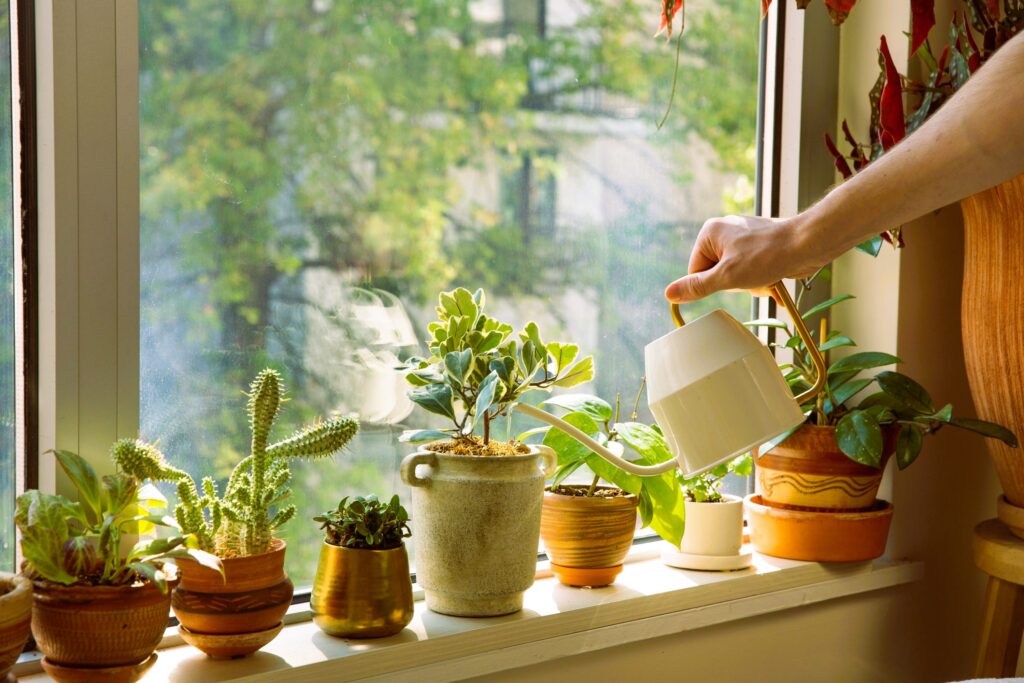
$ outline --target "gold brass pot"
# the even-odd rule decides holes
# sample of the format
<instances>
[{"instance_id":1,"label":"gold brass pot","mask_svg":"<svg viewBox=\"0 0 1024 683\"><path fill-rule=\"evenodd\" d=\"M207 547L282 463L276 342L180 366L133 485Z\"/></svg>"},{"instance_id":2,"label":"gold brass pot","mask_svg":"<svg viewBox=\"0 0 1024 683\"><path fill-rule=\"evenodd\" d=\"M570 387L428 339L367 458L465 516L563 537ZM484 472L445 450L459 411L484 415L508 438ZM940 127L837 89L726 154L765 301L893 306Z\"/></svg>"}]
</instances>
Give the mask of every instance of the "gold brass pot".
<instances>
[{"instance_id":1,"label":"gold brass pot","mask_svg":"<svg viewBox=\"0 0 1024 683\"><path fill-rule=\"evenodd\" d=\"M409 624L413 615L412 589L407 552L404 545L389 550L377 550L346 548L330 544L323 542L310 602L314 621L323 631L332 636L356 638L374 638L396 634Z\"/></svg>"}]
</instances>

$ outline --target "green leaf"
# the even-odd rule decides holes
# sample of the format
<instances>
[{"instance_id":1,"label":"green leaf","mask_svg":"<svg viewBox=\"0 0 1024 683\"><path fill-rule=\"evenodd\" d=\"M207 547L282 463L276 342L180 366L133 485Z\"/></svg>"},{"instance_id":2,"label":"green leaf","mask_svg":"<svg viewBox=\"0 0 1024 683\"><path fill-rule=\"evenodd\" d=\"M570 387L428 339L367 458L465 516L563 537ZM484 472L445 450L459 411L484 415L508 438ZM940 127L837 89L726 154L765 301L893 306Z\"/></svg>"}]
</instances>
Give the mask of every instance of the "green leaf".
<instances>
[{"instance_id":1,"label":"green leaf","mask_svg":"<svg viewBox=\"0 0 1024 683\"><path fill-rule=\"evenodd\" d=\"M131 562L128 566L143 578L148 580L158 587L161 593L166 593L167 589L166 576L162 570L157 568L154 564L147 562Z\"/></svg>"},{"instance_id":2,"label":"green leaf","mask_svg":"<svg viewBox=\"0 0 1024 683\"><path fill-rule=\"evenodd\" d=\"M840 407L848 400L871 384L874 378L863 378L850 381L832 391L832 395L835 400L836 407ZM826 412L831 412L835 410L830 400L826 399Z\"/></svg>"},{"instance_id":3,"label":"green leaf","mask_svg":"<svg viewBox=\"0 0 1024 683\"><path fill-rule=\"evenodd\" d=\"M834 363L828 370L828 375L852 371L862 371L868 369L889 365L901 362L899 358L890 354L881 352L860 352L840 359Z\"/></svg>"},{"instance_id":4,"label":"green leaf","mask_svg":"<svg viewBox=\"0 0 1024 683\"><path fill-rule=\"evenodd\" d=\"M820 352L825 352L837 348L843 347L856 346L856 343L849 337L843 335L839 335L829 339L819 347Z\"/></svg>"},{"instance_id":5,"label":"green leaf","mask_svg":"<svg viewBox=\"0 0 1024 683\"><path fill-rule=\"evenodd\" d=\"M581 458L567 463L559 468L551 480L551 487L555 488L562 484L564 480L578 469L585 463L585 459Z\"/></svg>"},{"instance_id":6,"label":"green leaf","mask_svg":"<svg viewBox=\"0 0 1024 683\"><path fill-rule=\"evenodd\" d=\"M650 495L646 490L641 490L641 491L638 497L638 510L642 527L648 527L652 520L654 512L653 504L651 500Z\"/></svg>"},{"instance_id":7,"label":"green leaf","mask_svg":"<svg viewBox=\"0 0 1024 683\"><path fill-rule=\"evenodd\" d=\"M426 386L413 388L407 394L412 401L429 412L447 417L453 420L456 419L453 406L453 398L451 390L448 386L441 384L432 384Z\"/></svg>"},{"instance_id":8,"label":"green leaf","mask_svg":"<svg viewBox=\"0 0 1024 683\"><path fill-rule=\"evenodd\" d=\"M605 422L611 420L613 416L612 406L598 397L585 394L565 394L551 397L540 404L541 407L553 406L561 408L571 412L583 412L599 422Z\"/></svg>"},{"instance_id":9,"label":"green leaf","mask_svg":"<svg viewBox=\"0 0 1024 683\"><path fill-rule=\"evenodd\" d=\"M880 426L873 416L864 411L856 410L844 416L836 426L836 438L841 451L855 461L874 468L879 468L881 463L882 437Z\"/></svg>"},{"instance_id":10,"label":"green leaf","mask_svg":"<svg viewBox=\"0 0 1024 683\"><path fill-rule=\"evenodd\" d=\"M588 467L595 475L629 493L638 494L643 486L643 481L641 477L625 472L599 455L592 452L585 457L585 462Z\"/></svg>"},{"instance_id":11,"label":"green leaf","mask_svg":"<svg viewBox=\"0 0 1024 683\"><path fill-rule=\"evenodd\" d=\"M464 384L467 376L473 364L473 353L469 348L462 351L453 351L445 355L444 362L448 375L459 385Z\"/></svg>"},{"instance_id":12,"label":"green leaf","mask_svg":"<svg viewBox=\"0 0 1024 683\"><path fill-rule=\"evenodd\" d=\"M404 443L424 443L434 441L450 439L453 435L453 431L448 431L432 429L426 429L422 430L407 430L403 431L398 440Z\"/></svg>"},{"instance_id":13,"label":"green leaf","mask_svg":"<svg viewBox=\"0 0 1024 683\"><path fill-rule=\"evenodd\" d=\"M574 364L568 371L554 382L554 386L566 388L574 386L594 379L594 362L592 356L587 356Z\"/></svg>"},{"instance_id":14,"label":"green leaf","mask_svg":"<svg viewBox=\"0 0 1024 683\"><path fill-rule=\"evenodd\" d=\"M481 383L478 392L475 404L471 430L492 406L499 381L498 376L496 372L491 372Z\"/></svg>"},{"instance_id":15,"label":"green leaf","mask_svg":"<svg viewBox=\"0 0 1024 683\"><path fill-rule=\"evenodd\" d=\"M995 438L1014 448L1018 446L1018 441L1013 432L997 424L982 420L971 418L959 418L953 417L949 424L970 431L977 433L990 438Z\"/></svg>"},{"instance_id":16,"label":"green leaf","mask_svg":"<svg viewBox=\"0 0 1024 683\"><path fill-rule=\"evenodd\" d=\"M855 246L855 249L876 258L880 252L883 242L881 235L876 235Z\"/></svg>"},{"instance_id":17,"label":"green leaf","mask_svg":"<svg viewBox=\"0 0 1024 683\"><path fill-rule=\"evenodd\" d=\"M884 406L894 411L901 409L903 407L897 399L884 392L877 392L868 396L861 400L857 407L865 410L874 406L879 405Z\"/></svg>"},{"instance_id":18,"label":"green leaf","mask_svg":"<svg viewBox=\"0 0 1024 683\"><path fill-rule=\"evenodd\" d=\"M678 548L685 528L685 498L676 480L674 473L670 472L657 476L643 478L644 490L650 497L653 509L650 526L659 536Z\"/></svg>"},{"instance_id":19,"label":"green leaf","mask_svg":"<svg viewBox=\"0 0 1024 683\"><path fill-rule=\"evenodd\" d=\"M923 435L922 430L912 425L905 425L900 430L897 440L895 456L898 468L902 470L910 466L917 458L922 448L923 442Z\"/></svg>"},{"instance_id":20,"label":"green leaf","mask_svg":"<svg viewBox=\"0 0 1024 683\"><path fill-rule=\"evenodd\" d=\"M843 294L831 298L818 304L801 314L801 317L806 320L817 314L827 310L836 305L847 300L855 298L852 294Z\"/></svg>"},{"instance_id":21,"label":"green leaf","mask_svg":"<svg viewBox=\"0 0 1024 683\"><path fill-rule=\"evenodd\" d=\"M883 392L887 393L908 409L917 413L927 415L935 412L935 408L931 398L928 393L920 384L903 374L891 371L878 373L876 379Z\"/></svg>"},{"instance_id":22,"label":"green leaf","mask_svg":"<svg viewBox=\"0 0 1024 683\"><path fill-rule=\"evenodd\" d=\"M570 365L577 356L579 351L579 346L572 344L562 344L558 342L552 342L547 344L546 349L551 358L555 368L555 373L557 374Z\"/></svg>"},{"instance_id":23,"label":"green leaf","mask_svg":"<svg viewBox=\"0 0 1024 683\"><path fill-rule=\"evenodd\" d=\"M615 423L614 430L625 443L640 455L648 460L652 464L660 463L674 458L662 434L656 431L647 425L635 422Z\"/></svg>"},{"instance_id":24,"label":"green leaf","mask_svg":"<svg viewBox=\"0 0 1024 683\"><path fill-rule=\"evenodd\" d=\"M552 427L546 435L542 443L552 448L556 452L559 466L564 465L584 458L591 453L590 449L556 427ZM563 416L563 420L599 441L598 436L602 436L599 427L591 417L581 412L576 412Z\"/></svg>"},{"instance_id":25,"label":"green leaf","mask_svg":"<svg viewBox=\"0 0 1024 683\"><path fill-rule=\"evenodd\" d=\"M506 385L513 385L512 378L516 363L513 357L505 356L499 359L495 359L491 360L488 367L490 371L497 373L499 378Z\"/></svg>"},{"instance_id":26,"label":"green leaf","mask_svg":"<svg viewBox=\"0 0 1024 683\"><path fill-rule=\"evenodd\" d=\"M947 404L942 408L931 415L927 416L929 419L949 424L953 416L953 408L952 404Z\"/></svg>"},{"instance_id":27,"label":"green leaf","mask_svg":"<svg viewBox=\"0 0 1024 683\"><path fill-rule=\"evenodd\" d=\"M59 464L78 491L82 500L90 509L97 518L102 517L100 482L93 467L83 458L72 452L61 450L53 450Z\"/></svg>"}]
</instances>

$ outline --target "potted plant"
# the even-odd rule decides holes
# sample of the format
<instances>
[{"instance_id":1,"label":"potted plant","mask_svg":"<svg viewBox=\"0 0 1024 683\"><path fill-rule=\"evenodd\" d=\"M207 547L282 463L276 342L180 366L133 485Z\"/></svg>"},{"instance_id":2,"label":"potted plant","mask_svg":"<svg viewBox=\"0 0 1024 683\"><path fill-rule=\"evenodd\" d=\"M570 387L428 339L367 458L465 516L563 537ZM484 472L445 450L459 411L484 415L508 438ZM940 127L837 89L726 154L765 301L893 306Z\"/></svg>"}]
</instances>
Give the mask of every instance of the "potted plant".
<instances>
[{"instance_id":1,"label":"potted plant","mask_svg":"<svg viewBox=\"0 0 1024 683\"><path fill-rule=\"evenodd\" d=\"M503 417L510 419L513 406L529 391L572 386L593 378L593 359L589 356L579 359L577 345L543 341L536 323L530 323L516 335L512 327L485 314L485 293L461 288L439 295L438 320L429 324L428 359L411 359L403 367L410 385L409 398L423 409L447 419L452 426L439 430L416 430L403 434L404 441L426 444L402 461L401 478L412 487L417 581L424 589L427 606L434 611L461 616L491 616L521 610L523 591L533 584L546 468L554 466L555 456L548 447L491 439L493 421ZM427 477L417 473L418 465L430 467Z\"/></svg>"},{"instance_id":2,"label":"potted plant","mask_svg":"<svg viewBox=\"0 0 1024 683\"><path fill-rule=\"evenodd\" d=\"M172 605L183 639L211 656L231 657L248 655L272 640L281 629L283 617L291 602L294 587L284 570L285 541L274 536L274 531L290 520L296 511L294 505L284 505L290 495L288 461L295 458L325 458L341 450L358 430L357 421L349 418L336 418L315 424L271 445L270 432L285 397L279 373L267 368L251 383L247 407L252 436L251 453L236 464L221 495L213 478L205 478L199 487L190 475L169 465L160 451L150 445L127 441L119 442L114 459L122 470L137 477L176 483L178 500L174 513L180 528L198 538L198 547L219 557L223 563L223 576L196 562L181 562L181 582L174 591Z\"/></svg>"},{"instance_id":3,"label":"potted plant","mask_svg":"<svg viewBox=\"0 0 1024 683\"><path fill-rule=\"evenodd\" d=\"M681 544L663 550L662 559L669 565L682 568L704 570L736 570L749 566L752 558L751 553L741 553L743 529L743 498L721 493L722 482L728 475L749 476L752 470L752 459L749 453L688 478L677 473L684 494L685 518L686 522Z\"/></svg>"},{"instance_id":4,"label":"potted plant","mask_svg":"<svg viewBox=\"0 0 1024 683\"><path fill-rule=\"evenodd\" d=\"M169 560L189 559L217 576L222 569L218 558L195 547L197 542L191 535L141 540L124 553L121 542L140 525L171 527L174 521L158 514L155 508L166 503L153 488L143 489L138 478L122 474L98 477L89 463L72 452L54 451L57 461L76 489L80 502L30 489L17 499L16 523L21 535L24 575L34 581L32 631L37 645L44 654L43 666L55 680L77 681L119 676L118 680L134 680L154 662L154 651L167 625L171 597L169 590L178 581Z\"/></svg>"},{"instance_id":5,"label":"potted plant","mask_svg":"<svg viewBox=\"0 0 1024 683\"><path fill-rule=\"evenodd\" d=\"M8 674L22 652L29 637L33 601L32 596L32 582L25 577L5 572L0 572L0 681L12 681Z\"/></svg>"},{"instance_id":6,"label":"potted plant","mask_svg":"<svg viewBox=\"0 0 1024 683\"><path fill-rule=\"evenodd\" d=\"M554 574L566 585L598 587L610 584L621 571L624 558L633 542L638 507L642 526L650 526L663 538L678 546L683 530L682 498L671 473L650 477L640 477L621 470L557 428L543 427L529 433L544 433L543 443L553 449L558 459L558 469L544 495L541 523L541 536ZM629 421L620 421L620 399L616 399L614 408L607 402L595 396L580 394L559 395L544 401L540 406L565 411L563 419L603 445L614 444L632 449L641 464L651 464L672 458L658 428L636 422L637 406L643 390L642 384ZM582 485L565 484L565 480L584 465L594 474L591 483ZM612 486L600 486L603 480Z\"/></svg>"},{"instance_id":7,"label":"potted plant","mask_svg":"<svg viewBox=\"0 0 1024 683\"><path fill-rule=\"evenodd\" d=\"M851 537L836 546L836 552L862 560L861 554L882 553L892 506L875 500L884 465L894 455L899 469L908 468L919 456L924 437L948 425L997 439L1014 448L1017 442L1013 433L995 423L955 416L952 404L938 408L926 390L911 378L895 371L882 371L868 377L861 374L899 361L894 355L878 352L858 352L830 363L826 385L803 406L808 421L758 449L757 473L760 495L748 501L748 510L762 523L816 519L830 526L846 520L851 525L871 526L874 533L860 537L865 544L858 552ZM793 350L793 362L781 366L795 395L810 387L812 374L804 344L780 319L754 320L748 325L773 327L788 338L780 344ZM855 346L855 341L838 331L828 332L823 320L819 337L819 348L823 353L835 348ZM848 293L827 300L803 314L805 319L852 298ZM761 552L768 552L765 539L758 540L756 523L753 541ZM848 518L822 516L821 511L851 513ZM773 513L766 508L784 508L804 514ZM856 397L873 385L881 389L861 399ZM787 535L781 531L777 538L784 543ZM773 548L777 552L790 552L783 548Z\"/></svg>"},{"instance_id":8,"label":"potted plant","mask_svg":"<svg viewBox=\"0 0 1024 683\"><path fill-rule=\"evenodd\" d=\"M408 525L408 514L395 494L387 504L372 496L342 499L335 510L327 511L313 519L320 523L325 536L314 581L310 602L314 622L329 635L340 637L373 638L392 635L399 632L411 621L413 614L412 587L407 554L403 539L411 535Z\"/></svg>"}]
</instances>

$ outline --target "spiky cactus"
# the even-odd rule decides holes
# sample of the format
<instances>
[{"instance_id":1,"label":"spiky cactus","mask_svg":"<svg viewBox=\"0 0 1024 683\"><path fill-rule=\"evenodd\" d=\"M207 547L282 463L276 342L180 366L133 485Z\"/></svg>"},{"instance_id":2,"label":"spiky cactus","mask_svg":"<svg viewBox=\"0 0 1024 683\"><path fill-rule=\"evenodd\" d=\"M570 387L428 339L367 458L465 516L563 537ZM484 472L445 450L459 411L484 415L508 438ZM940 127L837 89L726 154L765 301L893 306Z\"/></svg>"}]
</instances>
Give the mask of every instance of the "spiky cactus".
<instances>
[{"instance_id":1,"label":"spiky cactus","mask_svg":"<svg viewBox=\"0 0 1024 683\"><path fill-rule=\"evenodd\" d=\"M338 418L316 423L279 442L268 445L271 428L279 412L284 392L279 373L267 368L251 383L247 408L252 435L251 453L235 466L222 496L218 496L216 483L210 478L203 479L201 492L190 475L169 465L156 447L138 441L124 440L115 445L113 456L120 469L137 477L176 482L179 502L175 510L176 519L184 531L196 534L202 549L211 551L222 557L254 555L269 551L274 531L295 516L294 505L281 506L292 493L287 485L290 479L288 460L299 458L322 458L333 454L345 446L358 430L358 423L350 418Z\"/></svg>"}]
</instances>

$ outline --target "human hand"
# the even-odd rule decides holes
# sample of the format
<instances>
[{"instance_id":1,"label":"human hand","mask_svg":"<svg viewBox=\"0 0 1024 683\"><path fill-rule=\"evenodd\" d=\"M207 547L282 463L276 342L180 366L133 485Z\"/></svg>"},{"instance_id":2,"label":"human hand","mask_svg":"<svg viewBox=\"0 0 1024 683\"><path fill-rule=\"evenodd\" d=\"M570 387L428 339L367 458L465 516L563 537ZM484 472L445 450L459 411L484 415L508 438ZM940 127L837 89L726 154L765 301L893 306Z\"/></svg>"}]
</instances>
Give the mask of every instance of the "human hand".
<instances>
[{"instance_id":1,"label":"human hand","mask_svg":"<svg viewBox=\"0 0 1024 683\"><path fill-rule=\"evenodd\" d=\"M689 274L673 282L666 288L665 297L673 303L687 303L726 289L744 289L753 291L757 295L769 295L767 287L786 277L808 277L829 260L827 256L814 254L800 239L795 220L752 217L727 216L708 220L701 229L689 261Z\"/></svg>"}]
</instances>

